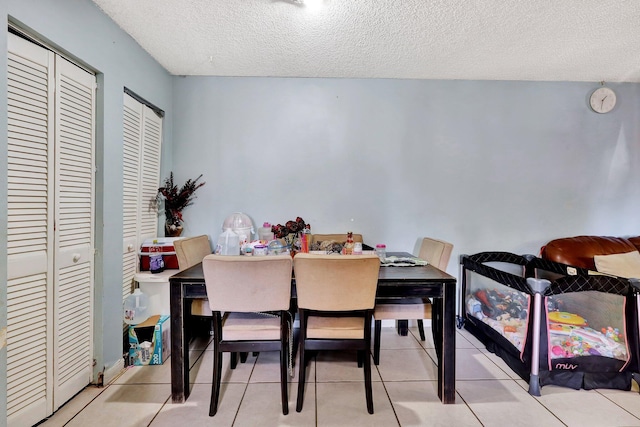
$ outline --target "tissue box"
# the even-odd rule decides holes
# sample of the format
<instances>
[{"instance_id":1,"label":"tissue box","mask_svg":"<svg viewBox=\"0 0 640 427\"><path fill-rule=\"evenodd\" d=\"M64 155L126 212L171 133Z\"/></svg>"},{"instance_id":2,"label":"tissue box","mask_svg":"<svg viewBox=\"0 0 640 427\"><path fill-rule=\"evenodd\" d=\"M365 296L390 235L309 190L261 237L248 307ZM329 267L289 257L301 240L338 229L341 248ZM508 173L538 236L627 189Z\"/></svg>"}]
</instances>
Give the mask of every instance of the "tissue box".
<instances>
[{"instance_id":1,"label":"tissue box","mask_svg":"<svg viewBox=\"0 0 640 427\"><path fill-rule=\"evenodd\" d=\"M129 364L138 366L149 365L159 365L163 364L170 354L170 316L166 315L155 315L148 318L146 321L136 325L129 325Z\"/></svg>"}]
</instances>

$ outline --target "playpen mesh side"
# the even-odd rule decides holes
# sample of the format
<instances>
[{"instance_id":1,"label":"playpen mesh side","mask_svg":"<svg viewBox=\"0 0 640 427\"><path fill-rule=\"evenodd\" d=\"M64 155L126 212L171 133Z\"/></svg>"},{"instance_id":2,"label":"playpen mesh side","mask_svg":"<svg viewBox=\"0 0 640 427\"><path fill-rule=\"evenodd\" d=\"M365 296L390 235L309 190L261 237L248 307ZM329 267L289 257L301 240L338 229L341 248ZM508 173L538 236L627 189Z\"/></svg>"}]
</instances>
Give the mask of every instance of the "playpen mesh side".
<instances>
[{"instance_id":1,"label":"playpen mesh side","mask_svg":"<svg viewBox=\"0 0 640 427\"><path fill-rule=\"evenodd\" d=\"M476 293L482 289L503 294L510 292L516 292L526 299L526 311L530 313L531 297L531 292L527 284L524 272L528 261L525 257L505 252L485 252L469 256L464 256L461 261L463 265L462 285L466 311L464 327L485 345L487 349L502 358L509 366L515 372L524 380L529 381L530 367L530 359L524 350L530 347L525 343L528 336L527 330L531 330L532 323L530 318L520 319L520 323L516 327L516 332L505 333L497 318L491 318L491 313L485 313L489 316L481 316L476 305L476 309L469 307L469 303L476 301ZM513 273L489 266L484 263L491 263L514 271ZM483 281L481 285L475 286L476 278L481 280L488 279ZM487 307L480 307L486 311Z\"/></svg>"},{"instance_id":2,"label":"playpen mesh side","mask_svg":"<svg viewBox=\"0 0 640 427\"><path fill-rule=\"evenodd\" d=\"M628 280L610 276L590 275L589 271L530 256L525 256L496 252L486 252L474 255L461 257L463 267L462 284L465 301L469 300L470 294L474 292L474 285L468 283L469 271L494 281L495 290L500 291L504 286L532 296L525 278L484 264L494 262L513 264L521 270L524 276L533 276L543 272L551 273L555 279L544 293L544 308L541 314L541 340L539 365L541 385L554 384L578 389L603 388L630 389L632 372L638 372L638 353L637 308ZM532 330L533 315L528 317L528 330L524 348L517 348L512 341L503 336L493 322L476 318L473 311L466 307L465 314L465 327L493 352L499 356L522 378L528 381L531 367ZM587 323L573 330L563 324L547 321L549 310L556 316L562 307L575 311L589 307L595 308L588 312L598 330L593 331ZM569 354L566 347L564 353L560 352L557 340L560 332L584 338L585 342L581 350L590 349L592 353ZM616 349L618 358L604 351L609 346L594 349L593 340L598 344L606 342ZM625 346L608 339L613 336L623 337ZM549 333L549 327L557 328ZM512 290L501 292L507 295Z\"/></svg>"}]
</instances>

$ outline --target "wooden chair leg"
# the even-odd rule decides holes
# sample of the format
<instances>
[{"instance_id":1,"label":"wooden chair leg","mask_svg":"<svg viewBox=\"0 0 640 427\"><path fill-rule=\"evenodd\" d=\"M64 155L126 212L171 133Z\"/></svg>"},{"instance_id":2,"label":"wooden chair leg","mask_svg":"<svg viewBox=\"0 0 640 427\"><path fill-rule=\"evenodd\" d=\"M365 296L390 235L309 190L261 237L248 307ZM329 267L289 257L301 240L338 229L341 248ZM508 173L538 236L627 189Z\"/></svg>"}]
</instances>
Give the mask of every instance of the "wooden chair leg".
<instances>
[{"instance_id":1,"label":"wooden chair leg","mask_svg":"<svg viewBox=\"0 0 640 427\"><path fill-rule=\"evenodd\" d=\"M381 320L375 320L374 325L375 323L374 334L374 364L379 366L380 352L381 329Z\"/></svg>"},{"instance_id":2,"label":"wooden chair leg","mask_svg":"<svg viewBox=\"0 0 640 427\"><path fill-rule=\"evenodd\" d=\"M374 414L373 402L372 389L371 366L371 361L370 356L366 353L364 360L365 389L366 397L367 409L369 414Z\"/></svg>"},{"instance_id":3,"label":"wooden chair leg","mask_svg":"<svg viewBox=\"0 0 640 427\"><path fill-rule=\"evenodd\" d=\"M288 384L288 342L283 342L280 353L280 365L281 397L282 409L283 415L287 415L289 410L288 407L288 390L287 392Z\"/></svg>"},{"instance_id":4,"label":"wooden chair leg","mask_svg":"<svg viewBox=\"0 0 640 427\"><path fill-rule=\"evenodd\" d=\"M301 412L303 405L306 370L307 357L305 349L306 331L306 316L300 311L299 315L300 323L299 352L300 350L299 376L297 398L296 411Z\"/></svg>"},{"instance_id":5,"label":"wooden chair leg","mask_svg":"<svg viewBox=\"0 0 640 427\"><path fill-rule=\"evenodd\" d=\"M357 351L357 364L359 368L362 368L364 359L365 358L364 351Z\"/></svg>"},{"instance_id":6,"label":"wooden chair leg","mask_svg":"<svg viewBox=\"0 0 640 427\"><path fill-rule=\"evenodd\" d=\"M426 339L424 329L423 320L421 319L419 319L417 320L419 333L421 341L425 341Z\"/></svg>"},{"instance_id":7,"label":"wooden chair leg","mask_svg":"<svg viewBox=\"0 0 640 427\"><path fill-rule=\"evenodd\" d=\"M213 352L213 371L212 386L209 416L213 416L217 413L220 389L222 362L222 353L220 352L219 341L218 337L221 337L221 319L219 313L214 313L214 317L212 320L214 333Z\"/></svg>"},{"instance_id":8,"label":"wooden chair leg","mask_svg":"<svg viewBox=\"0 0 640 427\"><path fill-rule=\"evenodd\" d=\"M230 363L230 369L234 369L237 367L238 359L238 353L236 352L231 352L230 354L231 358Z\"/></svg>"},{"instance_id":9,"label":"wooden chair leg","mask_svg":"<svg viewBox=\"0 0 640 427\"><path fill-rule=\"evenodd\" d=\"M306 358L305 353L304 346L305 345L301 344L300 352L299 375L298 388L296 410L297 412L301 412L303 406L304 394L305 381L306 371Z\"/></svg>"},{"instance_id":10,"label":"wooden chair leg","mask_svg":"<svg viewBox=\"0 0 640 427\"><path fill-rule=\"evenodd\" d=\"M438 359L440 361L441 353L441 335L442 337L441 319L440 315L442 308L442 299L438 298L435 298L432 303L433 304L432 311L432 320L431 324L433 340L434 340L434 345Z\"/></svg>"},{"instance_id":11,"label":"wooden chair leg","mask_svg":"<svg viewBox=\"0 0 640 427\"><path fill-rule=\"evenodd\" d=\"M369 353L371 342L371 329L372 311L368 311L365 316L365 320L364 341L365 345L364 360L365 390L368 414L374 414L373 402L371 376L371 358Z\"/></svg>"},{"instance_id":12,"label":"wooden chair leg","mask_svg":"<svg viewBox=\"0 0 640 427\"><path fill-rule=\"evenodd\" d=\"M240 355L240 361L241 363L245 363L248 357L248 352L241 352Z\"/></svg>"},{"instance_id":13,"label":"wooden chair leg","mask_svg":"<svg viewBox=\"0 0 640 427\"><path fill-rule=\"evenodd\" d=\"M218 386L217 388L218 381L217 379L220 374L218 371L218 361L217 359L222 356L218 352L214 350L213 371L212 385L211 394L210 408L209 412L209 416L213 416L217 414L218 394Z\"/></svg>"}]
</instances>

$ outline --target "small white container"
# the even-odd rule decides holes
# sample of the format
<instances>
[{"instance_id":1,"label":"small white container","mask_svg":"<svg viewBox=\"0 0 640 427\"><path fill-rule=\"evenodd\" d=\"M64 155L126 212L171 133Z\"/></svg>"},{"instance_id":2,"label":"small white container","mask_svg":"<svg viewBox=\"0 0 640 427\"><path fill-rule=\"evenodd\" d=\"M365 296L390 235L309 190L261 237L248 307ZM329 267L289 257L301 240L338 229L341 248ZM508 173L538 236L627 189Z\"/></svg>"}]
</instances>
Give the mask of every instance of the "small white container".
<instances>
[{"instance_id":1,"label":"small white container","mask_svg":"<svg viewBox=\"0 0 640 427\"><path fill-rule=\"evenodd\" d=\"M363 247L361 242L355 242L354 244L353 251L353 255L362 255L363 253Z\"/></svg>"},{"instance_id":2,"label":"small white container","mask_svg":"<svg viewBox=\"0 0 640 427\"><path fill-rule=\"evenodd\" d=\"M255 247L254 245L253 252L254 256L266 256L267 254L267 246L265 245L256 245Z\"/></svg>"},{"instance_id":3,"label":"small white container","mask_svg":"<svg viewBox=\"0 0 640 427\"><path fill-rule=\"evenodd\" d=\"M383 263L386 258L386 245L384 244L377 244L376 247L376 253L380 259Z\"/></svg>"}]
</instances>

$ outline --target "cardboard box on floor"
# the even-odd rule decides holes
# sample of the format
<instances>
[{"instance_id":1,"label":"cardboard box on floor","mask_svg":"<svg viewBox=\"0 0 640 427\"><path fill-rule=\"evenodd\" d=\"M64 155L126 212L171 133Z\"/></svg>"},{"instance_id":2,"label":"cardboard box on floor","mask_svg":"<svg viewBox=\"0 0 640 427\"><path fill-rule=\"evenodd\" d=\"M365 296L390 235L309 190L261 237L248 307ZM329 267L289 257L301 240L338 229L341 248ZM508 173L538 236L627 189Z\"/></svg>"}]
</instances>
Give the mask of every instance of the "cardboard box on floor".
<instances>
[{"instance_id":1,"label":"cardboard box on floor","mask_svg":"<svg viewBox=\"0 0 640 427\"><path fill-rule=\"evenodd\" d=\"M170 354L170 317L167 315L155 315L150 317L145 321L139 324L129 326L129 364L138 366L145 365L162 365Z\"/></svg>"}]
</instances>

